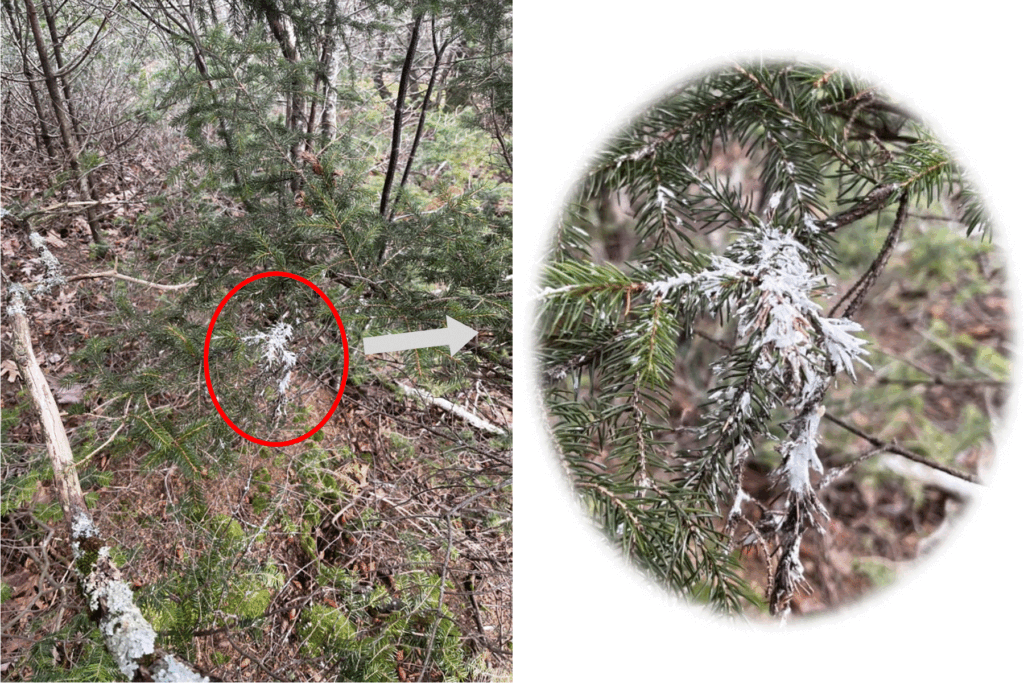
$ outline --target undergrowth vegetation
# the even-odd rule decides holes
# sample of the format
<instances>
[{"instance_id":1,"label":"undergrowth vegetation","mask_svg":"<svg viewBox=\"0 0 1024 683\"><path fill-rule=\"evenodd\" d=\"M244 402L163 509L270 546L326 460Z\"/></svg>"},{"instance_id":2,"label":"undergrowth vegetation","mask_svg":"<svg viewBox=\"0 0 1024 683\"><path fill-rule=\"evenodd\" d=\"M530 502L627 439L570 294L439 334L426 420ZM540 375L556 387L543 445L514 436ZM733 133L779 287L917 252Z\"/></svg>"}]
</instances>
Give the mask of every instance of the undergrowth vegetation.
<instances>
[{"instance_id":1,"label":"undergrowth vegetation","mask_svg":"<svg viewBox=\"0 0 1024 683\"><path fill-rule=\"evenodd\" d=\"M4 197L3 291L44 274L30 234L39 234L59 262L65 284L29 303L36 351L60 407L87 503L163 647L222 680L468 680L506 677L511 670L511 259L512 235L511 4L487 3L486 17L475 3L373 3L363 8L329 0L315 3L67 3L54 13L66 51L87 51L68 94L86 130L115 130L83 140L74 172L42 144L56 122L34 106L21 66L35 74L25 4L4 5L4 181L24 190ZM3 361L3 659L9 680L110 680L120 676L67 572L74 560L42 434L17 365ZM456 356L445 346L366 357L362 338L443 327L447 315L479 332ZM290 273L312 282L337 309L345 336L322 297L298 280L269 276L244 287L225 306L211 335L208 359L216 398L236 426L256 439L280 441L304 435L334 408L324 428L300 443L274 449L241 437L216 412L204 376L204 347L213 313L234 285L266 270ZM488 429L467 422L451 405L467 411ZM85 176L96 196L82 195Z\"/></svg>"}]
</instances>

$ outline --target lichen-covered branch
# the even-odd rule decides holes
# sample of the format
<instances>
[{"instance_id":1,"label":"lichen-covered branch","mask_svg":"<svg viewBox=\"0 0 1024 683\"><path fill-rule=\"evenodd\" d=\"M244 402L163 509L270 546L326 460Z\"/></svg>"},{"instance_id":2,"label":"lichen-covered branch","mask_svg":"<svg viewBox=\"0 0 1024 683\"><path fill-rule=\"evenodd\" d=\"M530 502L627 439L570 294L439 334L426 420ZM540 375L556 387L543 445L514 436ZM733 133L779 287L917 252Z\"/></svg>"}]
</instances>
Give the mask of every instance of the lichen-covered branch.
<instances>
[{"instance_id":1,"label":"lichen-covered branch","mask_svg":"<svg viewBox=\"0 0 1024 683\"><path fill-rule=\"evenodd\" d=\"M418 398L428 404L442 409L458 417L479 430L500 436L508 434L505 430L485 420L456 404L445 399L433 396L428 392L398 383L398 387L406 394Z\"/></svg>"},{"instance_id":2,"label":"lichen-covered branch","mask_svg":"<svg viewBox=\"0 0 1024 683\"><path fill-rule=\"evenodd\" d=\"M9 302L6 311L11 324L15 358L38 413L60 503L68 526L79 585L93 613L97 618L107 647L125 678L132 679L141 665L149 668L149 675L156 681L208 681L169 655L158 658L155 649L156 633L134 603L131 587L123 581L120 572L110 557L111 548L94 524L84 498L66 431L60 417L59 409L34 353L29 322L25 310L25 298L29 295L23 286L15 284L9 288Z\"/></svg>"}]
</instances>

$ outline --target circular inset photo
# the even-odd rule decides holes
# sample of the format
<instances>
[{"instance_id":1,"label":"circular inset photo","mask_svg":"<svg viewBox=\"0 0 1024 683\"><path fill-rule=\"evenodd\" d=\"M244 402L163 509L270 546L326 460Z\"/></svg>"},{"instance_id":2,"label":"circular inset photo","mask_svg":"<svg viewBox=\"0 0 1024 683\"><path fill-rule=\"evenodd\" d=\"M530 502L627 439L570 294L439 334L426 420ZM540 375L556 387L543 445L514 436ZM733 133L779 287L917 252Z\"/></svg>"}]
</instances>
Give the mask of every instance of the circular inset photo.
<instances>
[{"instance_id":1,"label":"circular inset photo","mask_svg":"<svg viewBox=\"0 0 1024 683\"><path fill-rule=\"evenodd\" d=\"M578 499L608 537L635 565L670 590L722 612L772 621L834 611L895 582L948 538L969 502L984 494L984 478L994 459L992 434L1009 391L1012 316L1004 263L975 185L921 118L891 95L841 70L800 62L734 63L684 83L644 110L608 141L567 201L537 296L541 383L550 431Z\"/></svg>"}]
</instances>

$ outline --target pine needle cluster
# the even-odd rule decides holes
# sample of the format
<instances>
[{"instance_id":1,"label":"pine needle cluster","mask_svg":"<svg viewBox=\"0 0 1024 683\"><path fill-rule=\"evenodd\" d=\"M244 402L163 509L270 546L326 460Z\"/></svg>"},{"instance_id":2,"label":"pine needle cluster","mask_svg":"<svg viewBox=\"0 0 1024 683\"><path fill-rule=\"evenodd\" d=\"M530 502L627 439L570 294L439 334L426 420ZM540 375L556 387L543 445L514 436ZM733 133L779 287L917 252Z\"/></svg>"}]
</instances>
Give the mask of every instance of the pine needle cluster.
<instances>
[{"instance_id":1,"label":"pine needle cluster","mask_svg":"<svg viewBox=\"0 0 1024 683\"><path fill-rule=\"evenodd\" d=\"M542 373L554 439L580 497L615 543L644 569L678 591L725 611L738 611L745 602L769 606L772 613L787 613L793 593L805 583L798 552L804 531L821 528L828 514L816 493L826 479L811 476L824 470L817 453L818 429L828 392L840 382L854 381L869 343L854 317L898 240L910 203L946 198L969 233L988 228L975 192L947 151L914 116L876 89L844 73L805 63L738 64L681 86L613 138L573 194L554 245L539 296ZM829 311L823 304L832 294L838 241L856 238L861 219L880 215L893 222L888 239L868 271ZM681 350L707 340L716 352L710 363L711 379L696 425L682 425L669 413ZM775 501L752 500L742 484L746 460L767 449L777 452ZM767 596L755 595L739 575L737 546L758 545L770 563ZM622 259L596 250L602 225L601 210L614 201L628 226ZM752 187L716 170L726 150L735 150L754 170ZM757 509L757 524L746 515Z\"/></svg>"}]
</instances>

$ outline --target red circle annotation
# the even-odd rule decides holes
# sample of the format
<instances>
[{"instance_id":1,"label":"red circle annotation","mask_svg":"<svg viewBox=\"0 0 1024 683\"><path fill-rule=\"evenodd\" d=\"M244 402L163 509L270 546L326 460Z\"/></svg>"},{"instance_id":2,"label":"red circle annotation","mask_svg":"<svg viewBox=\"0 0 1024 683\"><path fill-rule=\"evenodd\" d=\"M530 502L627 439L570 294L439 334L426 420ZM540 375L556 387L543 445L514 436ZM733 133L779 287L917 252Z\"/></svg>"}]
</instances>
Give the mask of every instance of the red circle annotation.
<instances>
[{"instance_id":1,"label":"red circle annotation","mask_svg":"<svg viewBox=\"0 0 1024 683\"><path fill-rule=\"evenodd\" d=\"M349 368L349 351L346 333L338 311L325 293L309 280L298 275L284 271L267 271L247 278L230 290L217 307L209 324L205 342L203 359L206 383L212 400L219 414L234 431L247 440L264 446L281 447L296 444L312 436L324 426L332 416L340 403L347 380ZM344 352L344 370L336 398L324 418L313 428L301 436L283 441L271 441L252 436L237 426L228 416L220 404L213 387L209 361L209 354L213 331L217 320L228 301L245 286L253 282L266 277L284 277L298 281L314 290L330 309L339 328Z\"/></svg>"}]
</instances>

